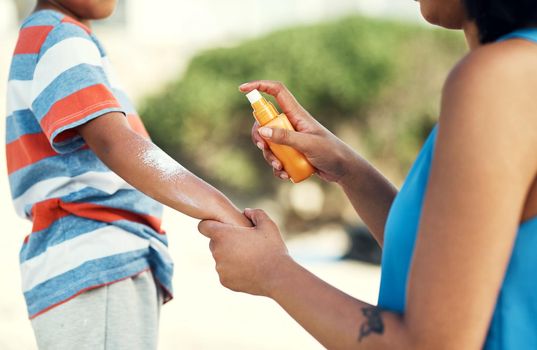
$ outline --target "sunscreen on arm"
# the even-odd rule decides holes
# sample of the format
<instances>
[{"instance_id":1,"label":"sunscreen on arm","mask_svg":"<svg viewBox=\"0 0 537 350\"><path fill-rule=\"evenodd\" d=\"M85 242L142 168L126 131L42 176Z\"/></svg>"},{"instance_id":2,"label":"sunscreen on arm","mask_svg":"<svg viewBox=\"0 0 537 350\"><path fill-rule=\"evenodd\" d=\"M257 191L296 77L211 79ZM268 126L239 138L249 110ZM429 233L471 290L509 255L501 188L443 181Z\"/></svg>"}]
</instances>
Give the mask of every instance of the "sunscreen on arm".
<instances>
[{"instance_id":1,"label":"sunscreen on arm","mask_svg":"<svg viewBox=\"0 0 537 350\"><path fill-rule=\"evenodd\" d=\"M315 170L311 164L307 160L305 156L296 150L286 145L280 145L267 141L271 150L282 164L283 168L288 174L293 183L297 183L302 181L314 174ZM261 127L266 127L286 129L295 131L292 125L284 113L278 113L274 105L265 99L258 90L254 90L246 95L253 108L253 115Z\"/></svg>"}]
</instances>

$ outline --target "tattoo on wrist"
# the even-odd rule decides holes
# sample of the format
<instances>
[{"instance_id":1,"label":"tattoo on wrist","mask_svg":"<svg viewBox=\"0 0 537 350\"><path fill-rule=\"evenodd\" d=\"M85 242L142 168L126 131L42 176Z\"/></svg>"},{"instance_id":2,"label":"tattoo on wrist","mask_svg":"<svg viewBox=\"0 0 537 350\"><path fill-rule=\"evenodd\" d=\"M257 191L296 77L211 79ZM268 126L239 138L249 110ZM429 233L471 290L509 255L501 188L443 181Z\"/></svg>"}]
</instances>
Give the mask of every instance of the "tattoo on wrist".
<instances>
[{"instance_id":1,"label":"tattoo on wrist","mask_svg":"<svg viewBox=\"0 0 537 350\"><path fill-rule=\"evenodd\" d=\"M360 328L360 332L358 340L360 342L366 337L373 333L376 333L380 335L384 333L384 325L381 314L382 310L375 307L365 307L361 309L366 320L362 324Z\"/></svg>"}]
</instances>

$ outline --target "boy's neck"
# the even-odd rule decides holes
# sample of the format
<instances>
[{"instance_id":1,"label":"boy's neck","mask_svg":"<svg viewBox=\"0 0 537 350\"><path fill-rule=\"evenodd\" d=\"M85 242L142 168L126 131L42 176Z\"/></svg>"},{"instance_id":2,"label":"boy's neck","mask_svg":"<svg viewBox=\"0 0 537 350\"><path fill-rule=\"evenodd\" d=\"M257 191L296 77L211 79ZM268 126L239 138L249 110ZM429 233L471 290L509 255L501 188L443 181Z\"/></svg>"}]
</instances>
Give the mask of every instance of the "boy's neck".
<instances>
[{"instance_id":1,"label":"boy's neck","mask_svg":"<svg viewBox=\"0 0 537 350\"><path fill-rule=\"evenodd\" d=\"M75 19L89 28L91 28L91 21L86 19L81 18L71 11L60 4L54 0L39 0L34 10L35 11L48 9L57 11Z\"/></svg>"}]
</instances>

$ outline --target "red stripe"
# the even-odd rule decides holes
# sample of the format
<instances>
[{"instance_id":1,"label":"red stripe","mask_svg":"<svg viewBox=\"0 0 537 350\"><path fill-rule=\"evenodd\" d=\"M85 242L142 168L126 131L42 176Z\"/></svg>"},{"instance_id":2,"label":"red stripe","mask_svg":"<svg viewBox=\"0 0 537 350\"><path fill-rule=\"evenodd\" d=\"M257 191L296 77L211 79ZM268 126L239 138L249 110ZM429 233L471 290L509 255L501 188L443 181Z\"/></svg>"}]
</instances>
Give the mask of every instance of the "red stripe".
<instances>
[{"instance_id":1,"label":"red stripe","mask_svg":"<svg viewBox=\"0 0 537 350\"><path fill-rule=\"evenodd\" d=\"M140 135L145 136L143 137L149 138L149 135L141 119L138 115L134 114L131 114L127 115L127 120L133 130Z\"/></svg>"},{"instance_id":2,"label":"red stripe","mask_svg":"<svg viewBox=\"0 0 537 350\"><path fill-rule=\"evenodd\" d=\"M102 206L92 203L60 203L62 208L75 215L98 221L111 223L115 221L124 220L135 222L149 226L159 233L164 233L161 228L161 219L146 214L134 213L130 211Z\"/></svg>"},{"instance_id":3,"label":"red stripe","mask_svg":"<svg viewBox=\"0 0 537 350\"><path fill-rule=\"evenodd\" d=\"M49 33L54 27L52 26L32 26L21 29L18 41L14 51L14 55L21 54L37 54L40 50Z\"/></svg>"},{"instance_id":4,"label":"red stripe","mask_svg":"<svg viewBox=\"0 0 537 350\"><path fill-rule=\"evenodd\" d=\"M46 229L56 221L61 218L69 215L68 211L61 210L60 205L60 201L57 197L52 199L46 200L35 204L32 208L32 220L33 222L32 233ZM25 238L24 243L27 243L30 235Z\"/></svg>"},{"instance_id":5,"label":"red stripe","mask_svg":"<svg viewBox=\"0 0 537 350\"><path fill-rule=\"evenodd\" d=\"M84 293L90 290L110 285L130 278L133 278L147 271L151 270L150 268L146 268L130 276L125 277L114 281L100 284L88 287L83 289L79 291L75 294L62 301L52 305L34 314L29 317L30 320L56 307L63 304Z\"/></svg>"},{"instance_id":6,"label":"red stripe","mask_svg":"<svg viewBox=\"0 0 537 350\"><path fill-rule=\"evenodd\" d=\"M20 169L46 158L57 155L57 153L52 149L48 140L43 133L37 133L35 134L27 134L22 136L16 140L6 145L7 164L8 174L10 174Z\"/></svg>"},{"instance_id":7,"label":"red stripe","mask_svg":"<svg viewBox=\"0 0 537 350\"><path fill-rule=\"evenodd\" d=\"M109 108L120 108L119 103L105 85L101 84L97 84L78 91L56 102L42 119L40 123L49 139L54 131L80 120L98 111Z\"/></svg>"},{"instance_id":8,"label":"red stripe","mask_svg":"<svg viewBox=\"0 0 537 350\"><path fill-rule=\"evenodd\" d=\"M70 17L66 16L62 19L61 23L70 23L78 26L84 30L89 34L91 34L91 29L85 25L78 21Z\"/></svg>"},{"instance_id":9,"label":"red stripe","mask_svg":"<svg viewBox=\"0 0 537 350\"><path fill-rule=\"evenodd\" d=\"M73 215L102 222L110 223L120 220L126 220L146 225L150 227L160 234L166 233L161 228L161 219L150 215L138 213L120 209L108 207L92 203L74 203L64 202L57 198L53 198L35 204L32 208L32 214L33 224L32 233L43 230L49 227L58 219L69 215ZM25 242L28 240L26 237Z\"/></svg>"}]
</instances>

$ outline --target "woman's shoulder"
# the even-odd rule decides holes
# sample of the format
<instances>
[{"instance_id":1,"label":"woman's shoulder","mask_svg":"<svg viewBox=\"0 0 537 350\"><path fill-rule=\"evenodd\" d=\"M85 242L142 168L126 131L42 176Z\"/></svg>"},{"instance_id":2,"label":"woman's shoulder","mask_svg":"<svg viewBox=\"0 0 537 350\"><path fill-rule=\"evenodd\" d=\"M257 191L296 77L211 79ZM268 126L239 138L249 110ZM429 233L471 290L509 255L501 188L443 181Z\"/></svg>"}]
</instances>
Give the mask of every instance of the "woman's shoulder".
<instances>
[{"instance_id":1,"label":"woman's shoulder","mask_svg":"<svg viewBox=\"0 0 537 350\"><path fill-rule=\"evenodd\" d=\"M454 68L451 72L446 82L447 89L454 84L458 84L469 85L473 88L478 88L481 90L485 90L489 89L491 93L498 92L507 92L511 88L520 88L524 86L537 88L537 42L533 42L525 39L511 39L481 46L469 52ZM497 84L486 84L493 82ZM533 93L533 91L528 91L528 93Z\"/></svg>"},{"instance_id":2,"label":"woman's shoulder","mask_svg":"<svg viewBox=\"0 0 537 350\"><path fill-rule=\"evenodd\" d=\"M439 128L439 137L454 144L465 142L468 147L476 145L501 145L511 155L516 154L520 156L519 160L531 164L537 164L537 156L534 151L537 146L537 70L537 44L520 40L511 40L488 45L475 49L459 62L450 74L443 89ZM493 154L481 154L485 158L494 158Z\"/></svg>"},{"instance_id":3,"label":"woman's shoulder","mask_svg":"<svg viewBox=\"0 0 537 350\"><path fill-rule=\"evenodd\" d=\"M442 111L451 118L458 118L462 115L467 117L475 118L484 123L493 123L497 118L503 125L503 120L507 119L511 122L519 121L527 127L533 126L537 131L537 43L531 42L527 40L513 39L482 46L472 51L458 63L450 73L444 86L442 100Z\"/></svg>"}]
</instances>

